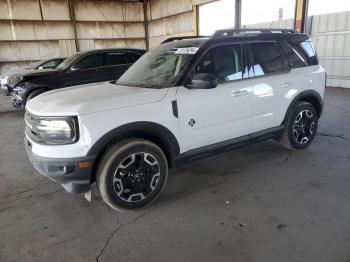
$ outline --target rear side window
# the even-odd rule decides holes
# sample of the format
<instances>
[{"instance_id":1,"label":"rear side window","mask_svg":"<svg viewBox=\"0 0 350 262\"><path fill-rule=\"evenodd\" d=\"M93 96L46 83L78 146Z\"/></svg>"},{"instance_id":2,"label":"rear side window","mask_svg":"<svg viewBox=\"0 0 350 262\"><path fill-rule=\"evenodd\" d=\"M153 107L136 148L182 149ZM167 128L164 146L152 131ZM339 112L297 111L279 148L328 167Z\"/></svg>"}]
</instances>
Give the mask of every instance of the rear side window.
<instances>
[{"instance_id":1,"label":"rear side window","mask_svg":"<svg viewBox=\"0 0 350 262\"><path fill-rule=\"evenodd\" d=\"M255 76L262 76L268 74L273 74L280 73L284 72L284 59L280 49L275 43L252 43L251 48L253 59L253 64Z\"/></svg>"},{"instance_id":2,"label":"rear side window","mask_svg":"<svg viewBox=\"0 0 350 262\"><path fill-rule=\"evenodd\" d=\"M109 65L121 65L126 64L128 63L126 54L124 53L110 53L112 54L108 54L108 57Z\"/></svg>"},{"instance_id":3,"label":"rear side window","mask_svg":"<svg viewBox=\"0 0 350 262\"><path fill-rule=\"evenodd\" d=\"M240 45L234 45L228 46L216 47L210 50L199 63L195 69L195 74L202 73L209 73L213 75L217 78L218 82L224 82L242 79L243 72L242 61L241 49Z\"/></svg>"}]
</instances>

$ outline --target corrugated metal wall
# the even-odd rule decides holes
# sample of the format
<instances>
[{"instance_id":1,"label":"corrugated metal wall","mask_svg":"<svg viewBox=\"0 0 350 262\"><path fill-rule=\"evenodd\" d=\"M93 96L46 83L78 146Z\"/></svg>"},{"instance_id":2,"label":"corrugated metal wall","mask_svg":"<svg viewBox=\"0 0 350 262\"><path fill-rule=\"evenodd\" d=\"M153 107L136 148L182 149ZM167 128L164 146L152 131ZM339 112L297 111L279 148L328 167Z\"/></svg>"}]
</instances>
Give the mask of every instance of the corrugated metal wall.
<instances>
[{"instance_id":1,"label":"corrugated metal wall","mask_svg":"<svg viewBox=\"0 0 350 262\"><path fill-rule=\"evenodd\" d=\"M262 23L249 25L244 25L241 27L246 28L288 28L293 29L294 27L294 19L283 19L285 20L274 21Z\"/></svg>"},{"instance_id":2,"label":"corrugated metal wall","mask_svg":"<svg viewBox=\"0 0 350 262\"><path fill-rule=\"evenodd\" d=\"M336 13L312 16L308 18L308 22L311 23L311 34L321 65L325 68L328 77L327 84L329 86L345 87L350 88L350 12L342 12L340 13ZM251 25L245 26L252 28L293 28L293 19L285 19L287 20L276 21Z\"/></svg>"},{"instance_id":3,"label":"corrugated metal wall","mask_svg":"<svg viewBox=\"0 0 350 262\"><path fill-rule=\"evenodd\" d=\"M191 2L188 0L171 1L161 0L151 0L148 5L149 31L149 38L150 48L157 45L164 40L172 36L182 36L193 35L194 30L193 9Z\"/></svg>"},{"instance_id":4,"label":"corrugated metal wall","mask_svg":"<svg viewBox=\"0 0 350 262\"><path fill-rule=\"evenodd\" d=\"M157 45L164 40L170 37L179 36L189 36L194 35L195 31L195 27L196 13L194 10L194 6L215 1L213 0L179 0L175 1L163 0L150 0L148 6L149 34L150 48Z\"/></svg>"},{"instance_id":5,"label":"corrugated metal wall","mask_svg":"<svg viewBox=\"0 0 350 262\"><path fill-rule=\"evenodd\" d=\"M0 73L7 72L19 67L23 67L32 61L58 56L68 56L75 52L74 29L70 17L68 0L0 0ZM111 0L76 0L76 6L77 34L79 46L83 50L94 48L117 47L133 47L146 48L143 8L140 3ZM328 74L328 85L350 87L350 46L346 43L350 43L350 11L336 14L313 16L311 31L321 64L325 67ZM168 37L194 35L196 14L193 6L214 1L212 0L179 0L175 1L161 0L150 0L147 5L149 41L150 47L156 46ZM247 27L293 27L293 20L289 19L254 25L250 25Z\"/></svg>"},{"instance_id":6,"label":"corrugated metal wall","mask_svg":"<svg viewBox=\"0 0 350 262\"><path fill-rule=\"evenodd\" d=\"M64 56L68 56L76 51L76 47L74 39L74 28L70 18L69 7L68 0L0 0L0 72L4 73L26 65L33 61L53 57ZM76 0L76 22L78 42L81 50L94 48L117 47L128 47L145 48L145 35L143 9L142 5L138 3L110 0Z\"/></svg>"},{"instance_id":7,"label":"corrugated metal wall","mask_svg":"<svg viewBox=\"0 0 350 262\"><path fill-rule=\"evenodd\" d=\"M328 86L338 86L350 88L350 12L338 13L313 16L312 21L312 29L311 33L320 62L326 70L328 77Z\"/></svg>"}]
</instances>

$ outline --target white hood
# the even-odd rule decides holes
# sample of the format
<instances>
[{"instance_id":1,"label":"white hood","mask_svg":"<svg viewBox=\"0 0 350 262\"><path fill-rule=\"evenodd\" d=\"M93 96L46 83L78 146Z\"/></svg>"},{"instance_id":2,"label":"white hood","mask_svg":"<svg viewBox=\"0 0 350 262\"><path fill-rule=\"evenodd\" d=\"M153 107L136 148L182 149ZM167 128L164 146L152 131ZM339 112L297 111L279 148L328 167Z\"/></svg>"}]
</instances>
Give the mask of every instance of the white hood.
<instances>
[{"instance_id":1,"label":"white hood","mask_svg":"<svg viewBox=\"0 0 350 262\"><path fill-rule=\"evenodd\" d=\"M47 92L28 101L26 108L32 114L40 116L55 116L78 115L86 114L120 108L155 102L161 100L165 95L168 89L157 89L123 86L107 82L105 83L98 83L72 87Z\"/></svg>"}]
</instances>

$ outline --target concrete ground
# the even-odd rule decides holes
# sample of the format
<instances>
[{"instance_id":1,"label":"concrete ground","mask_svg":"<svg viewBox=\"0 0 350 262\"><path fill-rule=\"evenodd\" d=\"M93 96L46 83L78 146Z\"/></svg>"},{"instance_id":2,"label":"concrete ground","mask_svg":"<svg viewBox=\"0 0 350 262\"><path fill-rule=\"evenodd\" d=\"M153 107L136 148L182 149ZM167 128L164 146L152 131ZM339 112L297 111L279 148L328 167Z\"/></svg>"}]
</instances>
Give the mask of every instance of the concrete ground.
<instances>
[{"instance_id":1,"label":"concrete ground","mask_svg":"<svg viewBox=\"0 0 350 262\"><path fill-rule=\"evenodd\" d=\"M350 260L350 90L330 88L326 91L324 115L320 121L319 132L314 143L307 150L291 152L282 148L275 142L269 141L184 165L172 171L166 189L154 204L146 209L125 213L109 210L96 195L92 203L86 202L81 195L69 195L58 185L36 173L28 163L23 146L23 113L11 109L8 97L0 96L0 261L129 261L217 261L249 261L286 262L290 261L345 262Z\"/></svg>"}]
</instances>

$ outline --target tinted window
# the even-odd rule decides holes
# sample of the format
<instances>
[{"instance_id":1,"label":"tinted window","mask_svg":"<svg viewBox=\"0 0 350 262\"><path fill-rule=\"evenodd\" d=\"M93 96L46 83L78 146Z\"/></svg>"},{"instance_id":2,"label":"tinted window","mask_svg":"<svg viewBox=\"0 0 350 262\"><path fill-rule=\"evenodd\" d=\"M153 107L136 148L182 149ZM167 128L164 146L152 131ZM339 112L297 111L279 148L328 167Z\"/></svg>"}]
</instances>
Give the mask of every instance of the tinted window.
<instances>
[{"instance_id":1,"label":"tinted window","mask_svg":"<svg viewBox=\"0 0 350 262\"><path fill-rule=\"evenodd\" d=\"M132 63L136 61L140 58L141 55L140 54L132 53L127 53L128 55L128 59L130 59L129 62L133 62Z\"/></svg>"},{"instance_id":2,"label":"tinted window","mask_svg":"<svg viewBox=\"0 0 350 262\"><path fill-rule=\"evenodd\" d=\"M101 53L102 54L92 54L85 57L78 61L74 66L74 68L79 69L87 69L92 68L101 67L106 65L105 59L105 55Z\"/></svg>"},{"instance_id":3,"label":"tinted window","mask_svg":"<svg viewBox=\"0 0 350 262\"><path fill-rule=\"evenodd\" d=\"M243 74L242 63L241 50L240 45L230 46L218 47L214 48L209 51L195 68L195 73L208 73L213 74L217 78L219 82L229 81L242 79L242 72Z\"/></svg>"},{"instance_id":4,"label":"tinted window","mask_svg":"<svg viewBox=\"0 0 350 262\"><path fill-rule=\"evenodd\" d=\"M298 49L287 43L282 43L281 46L284 53L289 64L290 64L291 68L296 68L305 67L308 65L308 61L304 54Z\"/></svg>"},{"instance_id":5,"label":"tinted window","mask_svg":"<svg viewBox=\"0 0 350 262\"><path fill-rule=\"evenodd\" d=\"M128 63L126 54L124 53L114 53L112 54L108 54L108 57L109 65L121 65L126 64Z\"/></svg>"},{"instance_id":6,"label":"tinted window","mask_svg":"<svg viewBox=\"0 0 350 262\"><path fill-rule=\"evenodd\" d=\"M267 74L280 73L284 71L284 62L282 54L278 46L274 43L255 43L251 44L251 48L253 57L253 61L255 76L261 76Z\"/></svg>"},{"instance_id":7,"label":"tinted window","mask_svg":"<svg viewBox=\"0 0 350 262\"><path fill-rule=\"evenodd\" d=\"M296 50L304 59L307 65L317 65L318 63L318 61L314 47L311 41L304 41L306 42L294 43L290 43L290 44L294 50Z\"/></svg>"}]
</instances>

